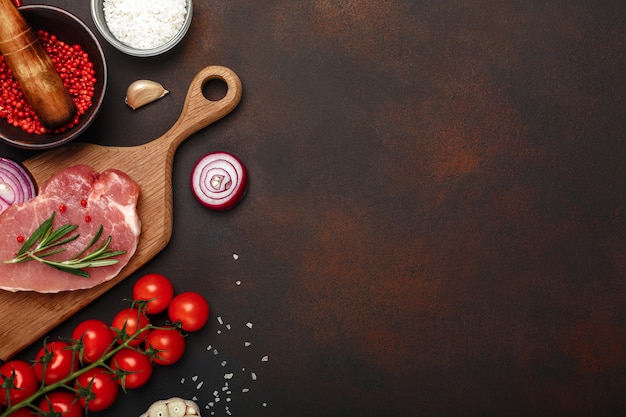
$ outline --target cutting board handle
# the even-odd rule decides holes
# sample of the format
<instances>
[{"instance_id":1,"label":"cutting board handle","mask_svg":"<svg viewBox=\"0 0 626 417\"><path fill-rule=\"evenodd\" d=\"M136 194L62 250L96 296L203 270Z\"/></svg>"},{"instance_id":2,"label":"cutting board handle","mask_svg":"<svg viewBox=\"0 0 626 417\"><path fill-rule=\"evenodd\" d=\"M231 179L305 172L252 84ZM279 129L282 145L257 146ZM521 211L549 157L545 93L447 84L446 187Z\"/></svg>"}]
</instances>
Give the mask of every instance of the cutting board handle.
<instances>
[{"instance_id":1,"label":"cutting board handle","mask_svg":"<svg viewBox=\"0 0 626 417\"><path fill-rule=\"evenodd\" d=\"M189 136L230 113L239 103L242 93L242 85L240 79L231 69L221 66L208 66L197 73L190 84L181 114L175 124L163 135L151 143L160 147L164 142L168 143L169 153L174 153L179 144ZM225 96L219 100L215 101L207 99L204 95L203 88L208 81L216 79L225 82L227 89Z\"/></svg>"}]
</instances>

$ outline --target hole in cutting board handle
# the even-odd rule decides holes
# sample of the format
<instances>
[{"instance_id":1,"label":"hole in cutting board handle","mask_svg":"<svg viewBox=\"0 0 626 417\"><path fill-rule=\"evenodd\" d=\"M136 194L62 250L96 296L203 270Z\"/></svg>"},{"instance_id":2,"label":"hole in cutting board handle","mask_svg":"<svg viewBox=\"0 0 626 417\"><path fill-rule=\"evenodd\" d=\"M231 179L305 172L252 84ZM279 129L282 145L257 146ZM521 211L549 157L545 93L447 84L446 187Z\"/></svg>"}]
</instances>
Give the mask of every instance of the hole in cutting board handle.
<instances>
[{"instance_id":1,"label":"hole in cutting board handle","mask_svg":"<svg viewBox=\"0 0 626 417\"><path fill-rule=\"evenodd\" d=\"M224 98L228 90L228 85L224 80L215 78L217 79L211 79L206 81L202 87L202 93L204 97L208 100L213 101L218 101Z\"/></svg>"}]
</instances>

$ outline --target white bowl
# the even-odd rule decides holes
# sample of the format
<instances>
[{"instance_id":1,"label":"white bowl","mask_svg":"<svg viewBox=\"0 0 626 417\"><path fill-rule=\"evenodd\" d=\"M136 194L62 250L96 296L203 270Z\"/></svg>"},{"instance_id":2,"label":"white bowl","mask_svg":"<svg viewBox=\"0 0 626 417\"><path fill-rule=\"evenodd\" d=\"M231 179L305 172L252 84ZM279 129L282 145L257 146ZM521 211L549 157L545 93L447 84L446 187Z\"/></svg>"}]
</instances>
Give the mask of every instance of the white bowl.
<instances>
[{"instance_id":1,"label":"white bowl","mask_svg":"<svg viewBox=\"0 0 626 417\"><path fill-rule=\"evenodd\" d=\"M107 24L105 17L103 6L104 0L91 0L91 14L96 27L105 40L118 50L132 56L141 57L149 57L159 55L174 48L185 36L191 24L193 12L193 0L186 0L186 15L183 24L175 36L165 43L156 47L148 49L143 49L132 47L122 42L113 35Z\"/></svg>"}]
</instances>

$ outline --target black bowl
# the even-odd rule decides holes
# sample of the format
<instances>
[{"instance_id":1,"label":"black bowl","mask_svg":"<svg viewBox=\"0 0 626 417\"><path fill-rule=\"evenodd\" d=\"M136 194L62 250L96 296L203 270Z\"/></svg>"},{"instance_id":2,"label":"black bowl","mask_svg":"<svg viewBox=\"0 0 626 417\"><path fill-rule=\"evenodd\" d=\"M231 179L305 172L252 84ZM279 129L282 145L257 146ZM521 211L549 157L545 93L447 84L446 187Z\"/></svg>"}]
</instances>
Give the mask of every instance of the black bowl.
<instances>
[{"instance_id":1,"label":"black bowl","mask_svg":"<svg viewBox=\"0 0 626 417\"><path fill-rule=\"evenodd\" d=\"M92 32L79 18L60 8L46 5L29 5L19 7L19 11L35 31L42 29L56 36L60 40L66 43L80 45L87 54L94 65L96 81L94 95L91 106L85 114L81 115L78 124L62 133L54 134L30 134L17 127L8 124L4 119L0 119L0 140L19 148L36 150L47 149L60 146L77 138L88 129L99 113L103 102L107 84L107 67L104 53L99 42Z\"/></svg>"}]
</instances>

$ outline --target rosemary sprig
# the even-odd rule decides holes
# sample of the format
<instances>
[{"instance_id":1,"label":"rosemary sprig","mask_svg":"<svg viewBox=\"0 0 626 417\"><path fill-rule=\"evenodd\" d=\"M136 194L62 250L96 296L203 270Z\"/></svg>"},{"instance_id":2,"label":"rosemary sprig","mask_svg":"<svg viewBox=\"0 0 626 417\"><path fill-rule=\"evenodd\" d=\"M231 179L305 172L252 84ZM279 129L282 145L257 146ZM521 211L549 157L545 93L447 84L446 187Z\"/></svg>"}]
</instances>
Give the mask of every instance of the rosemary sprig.
<instances>
[{"instance_id":1,"label":"rosemary sprig","mask_svg":"<svg viewBox=\"0 0 626 417\"><path fill-rule=\"evenodd\" d=\"M79 254L65 261L57 261L46 259L65 250L62 246L75 240L81 235L71 233L79 227L77 225L65 224L53 230L53 224L55 216L55 211L51 216L41 224L25 242L13 259L2 261L8 264L14 264L34 260L71 274L86 278L91 276L84 268L100 267L114 265L120 261L114 257L124 254L126 250L119 250L113 251L108 249L113 237L108 236L104 243L90 253L87 252L96 245L103 232L103 226L101 225L91 241Z\"/></svg>"}]
</instances>

